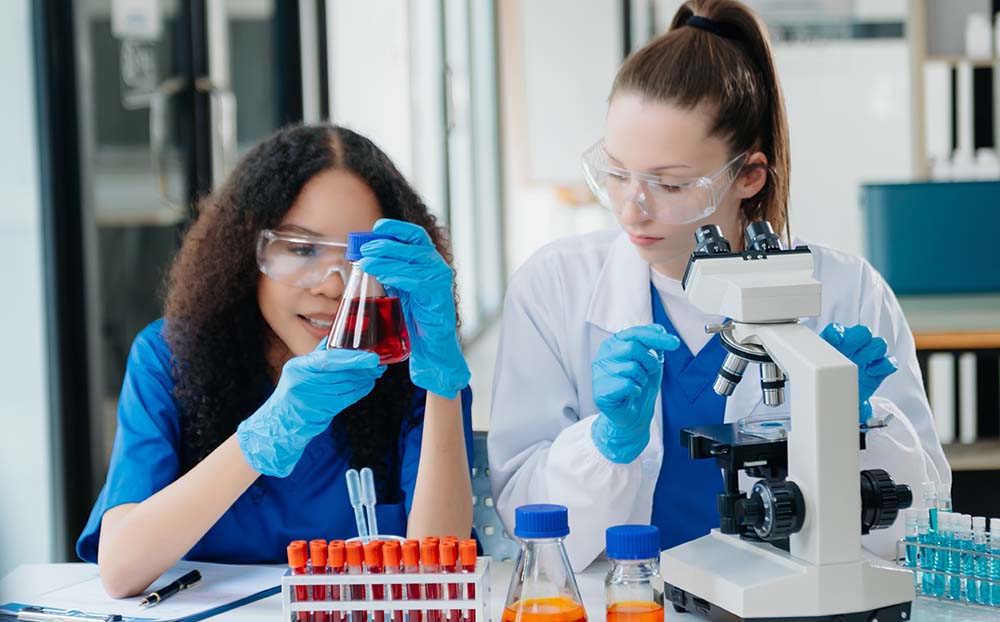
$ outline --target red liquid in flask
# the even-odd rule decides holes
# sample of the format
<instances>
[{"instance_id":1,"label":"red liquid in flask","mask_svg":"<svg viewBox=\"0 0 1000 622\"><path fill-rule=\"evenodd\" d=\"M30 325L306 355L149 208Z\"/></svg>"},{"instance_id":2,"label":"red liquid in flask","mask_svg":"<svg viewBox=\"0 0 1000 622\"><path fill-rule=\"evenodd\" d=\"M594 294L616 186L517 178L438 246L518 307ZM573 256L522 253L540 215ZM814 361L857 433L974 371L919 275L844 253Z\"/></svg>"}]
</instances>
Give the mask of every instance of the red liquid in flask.
<instances>
[{"instance_id":1,"label":"red liquid in flask","mask_svg":"<svg viewBox=\"0 0 1000 622\"><path fill-rule=\"evenodd\" d=\"M343 347L371 351L379 355L381 364L391 364L407 360L412 349L400 302L399 297L380 297L364 299L356 298L350 301L344 329L344 337L341 343L331 343L331 347ZM358 319L359 315L363 316L359 326Z\"/></svg>"}]
</instances>

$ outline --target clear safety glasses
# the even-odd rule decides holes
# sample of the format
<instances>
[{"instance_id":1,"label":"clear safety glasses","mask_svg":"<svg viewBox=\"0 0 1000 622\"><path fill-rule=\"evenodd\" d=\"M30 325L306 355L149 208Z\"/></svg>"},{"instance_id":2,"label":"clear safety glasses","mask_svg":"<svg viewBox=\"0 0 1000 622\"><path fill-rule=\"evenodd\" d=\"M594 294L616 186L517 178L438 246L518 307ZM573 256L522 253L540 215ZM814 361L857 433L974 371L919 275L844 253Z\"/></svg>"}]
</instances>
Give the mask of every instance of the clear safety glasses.
<instances>
[{"instance_id":1,"label":"clear safety glasses","mask_svg":"<svg viewBox=\"0 0 1000 622\"><path fill-rule=\"evenodd\" d=\"M310 288L317 286L335 273L346 283L350 268L345 256L347 246L346 241L299 234L282 233L267 229L260 232L257 245L257 263L261 272L274 280L297 287Z\"/></svg>"},{"instance_id":2,"label":"clear safety glasses","mask_svg":"<svg viewBox=\"0 0 1000 622\"><path fill-rule=\"evenodd\" d=\"M602 140L583 153L582 162L585 176L590 188L602 205L616 213L620 212L629 201L634 202L648 218L667 224L685 224L700 220L712 214L742 169L748 156L746 152L739 154L711 175L703 177L681 177L635 172L612 165Z\"/></svg>"}]
</instances>

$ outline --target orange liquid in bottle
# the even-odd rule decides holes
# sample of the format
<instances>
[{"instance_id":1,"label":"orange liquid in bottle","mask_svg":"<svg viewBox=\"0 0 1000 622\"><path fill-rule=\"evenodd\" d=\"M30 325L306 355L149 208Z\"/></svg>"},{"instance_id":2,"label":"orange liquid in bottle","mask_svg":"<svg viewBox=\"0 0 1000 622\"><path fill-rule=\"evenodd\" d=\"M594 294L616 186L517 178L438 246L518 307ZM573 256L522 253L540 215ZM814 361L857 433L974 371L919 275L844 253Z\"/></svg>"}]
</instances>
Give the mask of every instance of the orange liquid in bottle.
<instances>
[{"instance_id":1,"label":"orange liquid in bottle","mask_svg":"<svg viewBox=\"0 0 1000 622\"><path fill-rule=\"evenodd\" d=\"M611 605L606 611L606 618L607 622L664 622L664 611L663 606L653 602L643 601L623 601Z\"/></svg>"},{"instance_id":2,"label":"orange liquid in bottle","mask_svg":"<svg viewBox=\"0 0 1000 622\"><path fill-rule=\"evenodd\" d=\"M543 598L519 601L504 609L502 616L502 622L587 622L586 613L582 605L566 598Z\"/></svg>"}]
</instances>

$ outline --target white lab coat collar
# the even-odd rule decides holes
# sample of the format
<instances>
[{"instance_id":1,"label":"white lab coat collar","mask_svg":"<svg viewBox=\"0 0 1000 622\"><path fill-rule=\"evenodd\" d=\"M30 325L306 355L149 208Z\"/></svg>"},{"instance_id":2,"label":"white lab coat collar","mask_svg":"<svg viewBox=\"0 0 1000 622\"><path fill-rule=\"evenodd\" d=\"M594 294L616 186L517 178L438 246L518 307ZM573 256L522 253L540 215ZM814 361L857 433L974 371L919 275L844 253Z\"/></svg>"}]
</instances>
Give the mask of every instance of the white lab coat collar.
<instances>
[{"instance_id":1,"label":"white lab coat collar","mask_svg":"<svg viewBox=\"0 0 1000 622\"><path fill-rule=\"evenodd\" d=\"M650 287L650 266L639 254L623 231L613 241L598 277L589 304L585 321L612 334L629 327L648 324L653 322Z\"/></svg>"}]
</instances>

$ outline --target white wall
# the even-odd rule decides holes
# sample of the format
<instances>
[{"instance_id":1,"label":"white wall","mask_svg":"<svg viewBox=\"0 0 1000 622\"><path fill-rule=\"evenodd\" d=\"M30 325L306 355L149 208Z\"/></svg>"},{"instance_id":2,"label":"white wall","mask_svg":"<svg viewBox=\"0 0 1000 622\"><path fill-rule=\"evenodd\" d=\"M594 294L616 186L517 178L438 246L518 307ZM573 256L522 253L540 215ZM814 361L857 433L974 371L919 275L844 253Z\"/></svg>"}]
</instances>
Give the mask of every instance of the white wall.
<instances>
[{"instance_id":1,"label":"white wall","mask_svg":"<svg viewBox=\"0 0 1000 622\"><path fill-rule=\"evenodd\" d=\"M4 136L4 147L0 151L0 262L5 290L0 312L4 356L0 357L0 431L0 567L1 576L20 563L50 561L53 556L53 524L54 508L47 375L43 264L41 240L40 206L31 17L28 0L10 0L5 3L5 17L0 23L0 84L5 84L5 95L0 100L0 135Z\"/></svg>"}]
</instances>

